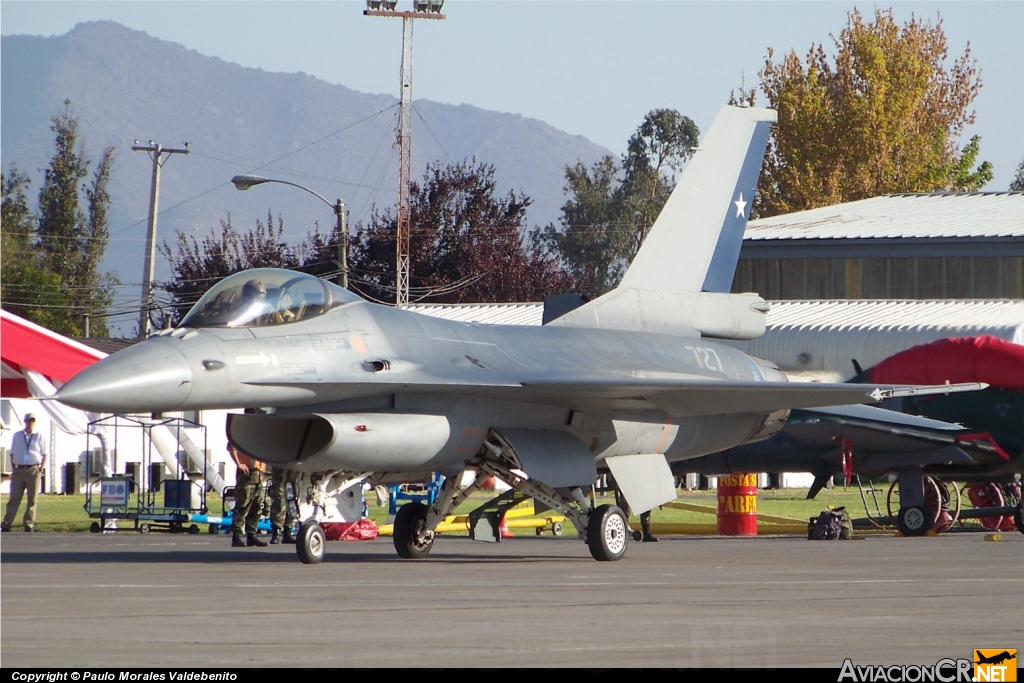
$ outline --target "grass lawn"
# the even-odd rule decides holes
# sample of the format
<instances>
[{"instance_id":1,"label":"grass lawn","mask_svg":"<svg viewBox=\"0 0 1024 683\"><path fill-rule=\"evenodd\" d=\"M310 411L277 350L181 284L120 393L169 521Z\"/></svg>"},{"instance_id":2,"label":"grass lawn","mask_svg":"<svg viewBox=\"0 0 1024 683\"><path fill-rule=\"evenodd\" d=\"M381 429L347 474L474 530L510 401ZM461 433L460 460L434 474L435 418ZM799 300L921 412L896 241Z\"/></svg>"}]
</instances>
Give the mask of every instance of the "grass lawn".
<instances>
[{"instance_id":1,"label":"grass lawn","mask_svg":"<svg viewBox=\"0 0 1024 683\"><path fill-rule=\"evenodd\" d=\"M845 492L839 487L832 490L822 490L815 500L807 501L805 489L789 489L758 492L758 512L765 514L791 518L803 521L817 514L827 506L846 506L854 517L861 517L864 513L859 493L855 487ZM40 531L87 532L92 521L84 510L85 495L42 495L38 499L36 528ZM652 519L658 523L714 523L715 515L665 508L655 510ZM716 506L716 493L712 491L682 491L678 500L685 502L712 507ZM492 494L476 493L456 510L456 514L465 514L487 500ZM387 508L374 505L375 497L371 494L368 498L370 505L370 518L382 524L387 516ZM221 507L219 498L209 496L207 502L211 514L219 516ZM25 506L24 500L12 527L19 530ZM875 487L884 515L885 491ZM614 502L612 498L598 497L598 504ZM6 506L8 495L1 495L0 505ZM635 515L631 521L639 519Z\"/></svg>"}]
</instances>

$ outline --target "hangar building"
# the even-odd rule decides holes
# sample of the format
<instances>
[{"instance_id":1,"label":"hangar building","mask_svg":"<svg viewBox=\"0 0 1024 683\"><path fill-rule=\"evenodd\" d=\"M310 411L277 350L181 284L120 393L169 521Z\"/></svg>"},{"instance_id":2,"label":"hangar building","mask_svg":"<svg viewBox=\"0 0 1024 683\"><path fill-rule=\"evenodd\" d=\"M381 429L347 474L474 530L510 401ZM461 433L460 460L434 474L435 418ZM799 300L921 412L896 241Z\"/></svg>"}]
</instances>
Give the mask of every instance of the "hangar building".
<instances>
[{"instance_id":1,"label":"hangar building","mask_svg":"<svg viewBox=\"0 0 1024 683\"><path fill-rule=\"evenodd\" d=\"M1024 299L1024 192L889 195L749 222L733 285L733 292L757 292L769 300L854 299Z\"/></svg>"},{"instance_id":2,"label":"hangar building","mask_svg":"<svg viewBox=\"0 0 1024 683\"><path fill-rule=\"evenodd\" d=\"M794 378L842 381L854 376L853 359L865 368L910 347L948 337L990 335L1024 345L1024 192L891 195L752 221L748 224L732 291L756 291L772 303L765 336L751 342L728 342L744 351L775 362ZM509 324L541 324L542 304L414 305L418 312L466 321Z\"/></svg>"}]
</instances>

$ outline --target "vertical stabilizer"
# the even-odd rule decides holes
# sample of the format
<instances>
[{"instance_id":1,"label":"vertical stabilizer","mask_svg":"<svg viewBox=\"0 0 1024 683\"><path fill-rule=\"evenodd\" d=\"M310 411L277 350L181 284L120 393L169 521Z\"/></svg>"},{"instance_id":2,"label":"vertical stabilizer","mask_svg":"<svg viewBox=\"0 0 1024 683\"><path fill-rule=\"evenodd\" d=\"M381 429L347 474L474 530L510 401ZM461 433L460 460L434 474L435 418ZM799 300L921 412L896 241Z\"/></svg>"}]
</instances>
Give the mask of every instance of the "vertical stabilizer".
<instances>
[{"instance_id":1,"label":"vertical stabilizer","mask_svg":"<svg viewBox=\"0 0 1024 683\"><path fill-rule=\"evenodd\" d=\"M731 286L771 127L778 118L774 110L725 106L720 111L695 153L620 284L621 288L652 289L697 292L728 292Z\"/></svg>"},{"instance_id":2,"label":"vertical stabilizer","mask_svg":"<svg viewBox=\"0 0 1024 683\"><path fill-rule=\"evenodd\" d=\"M727 106L721 110L702 141L618 287L548 323L557 326L592 327L731 339L755 339L764 333L767 304L756 294L729 294L772 123L778 119L774 110Z\"/></svg>"}]
</instances>

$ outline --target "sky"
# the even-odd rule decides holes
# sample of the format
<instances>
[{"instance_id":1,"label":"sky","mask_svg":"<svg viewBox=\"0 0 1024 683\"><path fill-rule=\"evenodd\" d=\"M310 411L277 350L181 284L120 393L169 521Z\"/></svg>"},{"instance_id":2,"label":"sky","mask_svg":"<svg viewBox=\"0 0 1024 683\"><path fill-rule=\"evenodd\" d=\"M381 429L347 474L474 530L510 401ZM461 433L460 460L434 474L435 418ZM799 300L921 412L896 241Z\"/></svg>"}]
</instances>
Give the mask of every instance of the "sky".
<instances>
[{"instance_id":1,"label":"sky","mask_svg":"<svg viewBox=\"0 0 1024 683\"><path fill-rule=\"evenodd\" d=\"M548 1L446 0L444 21L418 21L415 26L414 97L521 114L586 137L620 154L648 110L661 107L676 108L705 130L733 88L755 85L769 46L778 54L794 49L802 56L815 41L831 46L830 33L838 34L854 7L870 15L876 4L847 1L811 2ZM365 3L342 0L86 1L1 0L0 33L5 34L61 35L82 21L111 20L226 61L276 72L301 72L364 92L398 94L401 27L397 20L362 16ZM1005 191L1024 152L1024 135L1019 122L1024 106L1024 66L1019 47L1020 26L1024 26L1024 2L901 2L889 3L901 23L913 14L933 20L941 14L952 58L962 54L968 43L981 71L983 87L975 103L977 122L965 134L982 136L980 158L994 163L995 179L984 189ZM400 0L399 9L411 9L411 0Z\"/></svg>"}]
</instances>

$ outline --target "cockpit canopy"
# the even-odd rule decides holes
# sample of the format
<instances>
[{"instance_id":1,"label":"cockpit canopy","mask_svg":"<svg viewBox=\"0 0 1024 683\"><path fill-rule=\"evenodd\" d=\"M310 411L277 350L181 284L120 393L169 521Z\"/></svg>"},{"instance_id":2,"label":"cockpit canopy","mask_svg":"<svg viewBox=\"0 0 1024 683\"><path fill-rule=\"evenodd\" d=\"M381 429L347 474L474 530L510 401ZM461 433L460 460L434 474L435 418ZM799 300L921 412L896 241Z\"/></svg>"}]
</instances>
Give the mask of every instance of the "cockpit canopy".
<instances>
[{"instance_id":1,"label":"cockpit canopy","mask_svg":"<svg viewBox=\"0 0 1024 683\"><path fill-rule=\"evenodd\" d=\"M180 327L204 328L209 327L262 327L291 323L319 316L331 308L360 299L355 294L310 275L289 270L265 268L239 272L220 281L201 298L181 322Z\"/></svg>"}]
</instances>

